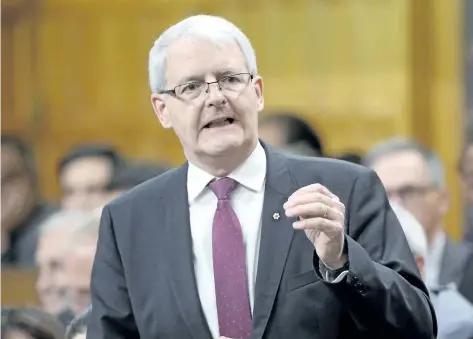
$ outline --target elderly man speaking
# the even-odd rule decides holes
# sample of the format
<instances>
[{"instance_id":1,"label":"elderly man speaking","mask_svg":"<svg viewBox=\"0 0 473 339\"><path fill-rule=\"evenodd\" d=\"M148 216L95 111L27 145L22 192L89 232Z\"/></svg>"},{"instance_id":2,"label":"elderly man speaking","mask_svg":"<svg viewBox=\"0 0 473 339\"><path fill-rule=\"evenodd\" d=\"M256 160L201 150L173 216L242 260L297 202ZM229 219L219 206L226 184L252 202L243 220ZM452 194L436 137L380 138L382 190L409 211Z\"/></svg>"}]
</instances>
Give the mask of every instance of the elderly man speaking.
<instances>
[{"instance_id":1,"label":"elderly man speaking","mask_svg":"<svg viewBox=\"0 0 473 339\"><path fill-rule=\"evenodd\" d=\"M186 338L206 339L223 337L251 339L306 338L399 338L432 339L437 331L434 312L399 223L391 209L382 185L372 170L355 165L330 159L292 157L278 152L258 140L258 114L264 107L263 81L257 70L255 53L248 38L233 24L219 17L201 15L188 18L169 28L156 41L150 52L149 70L152 106L163 128L172 128L181 142L187 161L183 166L169 171L131 190L104 207L91 284L92 312L87 339Z\"/></svg>"}]
</instances>

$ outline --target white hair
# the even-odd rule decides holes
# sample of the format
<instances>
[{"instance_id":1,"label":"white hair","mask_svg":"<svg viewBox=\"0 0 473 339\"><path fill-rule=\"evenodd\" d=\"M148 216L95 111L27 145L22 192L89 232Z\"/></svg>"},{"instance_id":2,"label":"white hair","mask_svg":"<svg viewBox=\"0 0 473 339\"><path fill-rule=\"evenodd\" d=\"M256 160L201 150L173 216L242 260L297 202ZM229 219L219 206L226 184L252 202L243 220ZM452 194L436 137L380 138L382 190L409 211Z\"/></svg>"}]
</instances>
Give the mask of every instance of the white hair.
<instances>
[{"instance_id":1,"label":"white hair","mask_svg":"<svg viewBox=\"0 0 473 339\"><path fill-rule=\"evenodd\" d=\"M424 230L422 226L418 220L408 211L406 209L395 203L391 202L391 206L399 221L404 233L411 251L414 256L419 256L424 258L427 256L428 250L427 238Z\"/></svg>"},{"instance_id":2,"label":"white hair","mask_svg":"<svg viewBox=\"0 0 473 339\"><path fill-rule=\"evenodd\" d=\"M71 242L78 244L82 244L83 240L91 240L96 242L98 238L100 221L100 215L97 215L97 213L91 213L89 218L83 222L79 224L77 228L75 229L71 238Z\"/></svg>"},{"instance_id":3,"label":"white hair","mask_svg":"<svg viewBox=\"0 0 473 339\"><path fill-rule=\"evenodd\" d=\"M40 227L40 235L42 236L50 232L58 230L71 230L71 233L83 225L91 221L94 216L89 212L73 210L61 210L48 217Z\"/></svg>"},{"instance_id":4,"label":"white hair","mask_svg":"<svg viewBox=\"0 0 473 339\"><path fill-rule=\"evenodd\" d=\"M155 93L164 90L166 85L166 63L168 50L171 45L180 38L189 37L203 38L213 42L222 44L235 42L238 45L243 55L248 72L253 75L257 75L257 65L255 52L248 37L237 27L232 23L225 19L220 17L208 15L195 15L187 18L170 27L159 36L150 51L149 56L149 82L151 91Z\"/></svg>"}]
</instances>

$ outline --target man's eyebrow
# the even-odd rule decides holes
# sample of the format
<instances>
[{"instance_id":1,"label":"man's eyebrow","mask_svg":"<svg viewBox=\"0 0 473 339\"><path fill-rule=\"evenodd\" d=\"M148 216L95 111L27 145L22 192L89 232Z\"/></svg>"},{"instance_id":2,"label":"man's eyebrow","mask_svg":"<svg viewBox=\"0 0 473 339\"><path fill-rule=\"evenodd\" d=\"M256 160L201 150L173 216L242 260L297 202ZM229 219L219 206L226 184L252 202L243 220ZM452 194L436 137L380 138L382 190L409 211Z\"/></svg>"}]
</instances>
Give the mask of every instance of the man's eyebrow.
<instances>
[{"instance_id":1,"label":"man's eyebrow","mask_svg":"<svg viewBox=\"0 0 473 339\"><path fill-rule=\"evenodd\" d=\"M183 84L190 82L203 81L205 76L203 75L190 75L182 78L177 82L177 86Z\"/></svg>"},{"instance_id":2,"label":"man's eyebrow","mask_svg":"<svg viewBox=\"0 0 473 339\"><path fill-rule=\"evenodd\" d=\"M185 76L178 81L176 86L187 83L192 82L201 81L205 81L205 75L203 74L195 74L193 75ZM221 77L227 76L232 74L243 73L243 71L238 71L234 69L230 68L225 68L227 69L217 69L216 71L212 72L215 76L217 80Z\"/></svg>"},{"instance_id":3,"label":"man's eyebrow","mask_svg":"<svg viewBox=\"0 0 473 339\"><path fill-rule=\"evenodd\" d=\"M214 74L218 77L216 78L227 76L234 74L244 73L246 71L237 70L230 68L225 68L227 69L223 69L217 70Z\"/></svg>"}]
</instances>

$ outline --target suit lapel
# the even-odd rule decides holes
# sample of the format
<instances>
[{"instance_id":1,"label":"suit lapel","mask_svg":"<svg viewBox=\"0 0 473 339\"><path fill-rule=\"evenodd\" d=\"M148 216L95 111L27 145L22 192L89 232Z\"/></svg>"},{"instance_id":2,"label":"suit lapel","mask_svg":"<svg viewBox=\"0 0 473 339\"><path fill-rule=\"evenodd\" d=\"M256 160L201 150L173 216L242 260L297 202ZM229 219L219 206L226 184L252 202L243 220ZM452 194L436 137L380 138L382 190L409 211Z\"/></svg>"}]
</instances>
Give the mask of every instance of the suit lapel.
<instances>
[{"instance_id":1,"label":"suit lapel","mask_svg":"<svg viewBox=\"0 0 473 339\"><path fill-rule=\"evenodd\" d=\"M295 218L287 218L284 212L283 205L287 199L297 188L296 184L292 177L286 164L286 158L281 155L270 150L265 147L267 156L267 172L264 202L262 214L262 224L260 246L255 292L252 339L262 338L268 322L279 286L293 235L293 229L292 224Z\"/></svg>"},{"instance_id":2,"label":"suit lapel","mask_svg":"<svg viewBox=\"0 0 473 339\"><path fill-rule=\"evenodd\" d=\"M187 164L176 170L176 174L170 178L167 188L167 195L168 201L166 209L166 227L165 236L167 247L168 263L168 268L167 273L175 299L185 322L189 329L189 335L196 339L211 338L211 333L203 313L198 293L193 263L193 247L191 234L186 181L187 183Z\"/></svg>"}]
</instances>

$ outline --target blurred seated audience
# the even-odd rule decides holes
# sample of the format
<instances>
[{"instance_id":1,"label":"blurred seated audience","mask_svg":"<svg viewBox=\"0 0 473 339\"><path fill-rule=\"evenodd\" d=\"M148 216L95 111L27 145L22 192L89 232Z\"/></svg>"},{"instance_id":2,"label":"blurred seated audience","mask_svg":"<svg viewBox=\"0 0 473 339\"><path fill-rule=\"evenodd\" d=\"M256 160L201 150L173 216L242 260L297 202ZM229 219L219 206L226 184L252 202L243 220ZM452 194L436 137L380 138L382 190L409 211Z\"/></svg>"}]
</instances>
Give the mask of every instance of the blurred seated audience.
<instances>
[{"instance_id":1,"label":"blurred seated audience","mask_svg":"<svg viewBox=\"0 0 473 339\"><path fill-rule=\"evenodd\" d=\"M88 308L72 320L72 321L68 326L66 331L66 335L65 339L85 339L89 320L92 309L90 305Z\"/></svg>"},{"instance_id":2,"label":"blurred seated audience","mask_svg":"<svg viewBox=\"0 0 473 339\"><path fill-rule=\"evenodd\" d=\"M6 308L2 307L1 316L1 339L64 339L65 328L55 319L55 317L40 309L34 308Z\"/></svg>"},{"instance_id":3,"label":"blurred seated audience","mask_svg":"<svg viewBox=\"0 0 473 339\"><path fill-rule=\"evenodd\" d=\"M32 150L20 139L12 135L1 135L1 236L2 266L33 267L38 238L38 229L40 224L55 211L54 207L46 203L41 197L38 186L35 162Z\"/></svg>"},{"instance_id":4,"label":"blurred seated audience","mask_svg":"<svg viewBox=\"0 0 473 339\"><path fill-rule=\"evenodd\" d=\"M165 166L152 163L138 162L130 162L118 170L116 173L111 179L110 183L107 188L110 194L109 201L115 198L119 195L142 183L159 175L164 173L168 168Z\"/></svg>"},{"instance_id":5,"label":"blurred seated audience","mask_svg":"<svg viewBox=\"0 0 473 339\"><path fill-rule=\"evenodd\" d=\"M112 146L103 145L87 144L72 148L59 162L58 167L58 172L60 184L62 192L61 203L62 208L67 209L76 209L91 210L105 205L108 201L108 195L106 188L109 184L112 177L125 162Z\"/></svg>"},{"instance_id":6,"label":"blurred seated audience","mask_svg":"<svg viewBox=\"0 0 473 339\"><path fill-rule=\"evenodd\" d=\"M320 137L315 130L311 128L307 122L293 114L289 112L275 112L266 114L259 120L259 135L262 140L272 146L293 153L300 155L323 156L324 154L322 142ZM299 153L302 149L303 154Z\"/></svg>"},{"instance_id":7,"label":"blurred seated audience","mask_svg":"<svg viewBox=\"0 0 473 339\"><path fill-rule=\"evenodd\" d=\"M66 322L71 320L72 312L67 311L68 303L67 296L68 258L66 254L71 251L69 247L71 242L72 237L76 235L78 229L84 225L96 220L96 216L90 212L70 210L62 210L50 217L41 227L40 236L36 256L36 260L38 271L38 278L36 286L37 291L40 302L43 308L50 313L59 317L60 315L62 321Z\"/></svg>"},{"instance_id":8,"label":"blurred seated audience","mask_svg":"<svg viewBox=\"0 0 473 339\"><path fill-rule=\"evenodd\" d=\"M434 287L429 288L430 297L436 313L438 325L438 339L473 339L473 305L462 296L457 290L454 284L447 285ZM399 205L392 203L391 205L400 223L421 275L424 276L424 269L425 259L428 253L427 239L423 227L413 215L405 209Z\"/></svg>"},{"instance_id":9,"label":"blurred seated audience","mask_svg":"<svg viewBox=\"0 0 473 339\"><path fill-rule=\"evenodd\" d=\"M464 240L473 245L473 125L471 122L467 128L465 142L459 162L459 172L462 180L465 203L465 208L466 216L465 221Z\"/></svg>"},{"instance_id":10,"label":"blurred seated audience","mask_svg":"<svg viewBox=\"0 0 473 339\"><path fill-rule=\"evenodd\" d=\"M377 145L367 153L363 161L365 165L375 170L385 187L387 194L391 200L403 206L416 217L425 230L428 244L428 252L425 258L425 265L424 274L427 287L443 286L449 283L455 283L458 287L464 279L470 277L473 273L464 270L467 261L471 253L471 249L462 244L454 243L443 229L443 220L449 209L450 204L443 165L438 156L424 146L414 140L401 138L394 138Z\"/></svg>"}]
</instances>

